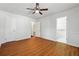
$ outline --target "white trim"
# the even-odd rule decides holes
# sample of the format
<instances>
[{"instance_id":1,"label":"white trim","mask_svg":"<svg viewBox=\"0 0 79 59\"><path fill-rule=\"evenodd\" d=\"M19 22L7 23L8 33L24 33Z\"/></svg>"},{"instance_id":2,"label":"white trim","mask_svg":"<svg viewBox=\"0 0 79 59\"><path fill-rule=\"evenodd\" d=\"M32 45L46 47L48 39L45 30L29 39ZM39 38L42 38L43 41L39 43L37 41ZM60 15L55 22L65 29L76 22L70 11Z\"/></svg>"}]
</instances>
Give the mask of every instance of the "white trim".
<instances>
[{"instance_id":1,"label":"white trim","mask_svg":"<svg viewBox=\"0 0 79 59\"><path fill-rule=\"evenodd\" d=\"M54 39L42 37L43 38L47 40L58 42L65 44L72 46L77 47L79 48L79 46L75 44L64 42L57 41L57 39Z\"/></svg>"},{"instance_id":2,"label":"white trim","mask_svg":"<svg viewBox=\"0 0 79 59\"><path fill-rule=\"evenodd\" d=\"M1 48L1 44L0 42L0 46Z\"/></svg>"}]
</instances>

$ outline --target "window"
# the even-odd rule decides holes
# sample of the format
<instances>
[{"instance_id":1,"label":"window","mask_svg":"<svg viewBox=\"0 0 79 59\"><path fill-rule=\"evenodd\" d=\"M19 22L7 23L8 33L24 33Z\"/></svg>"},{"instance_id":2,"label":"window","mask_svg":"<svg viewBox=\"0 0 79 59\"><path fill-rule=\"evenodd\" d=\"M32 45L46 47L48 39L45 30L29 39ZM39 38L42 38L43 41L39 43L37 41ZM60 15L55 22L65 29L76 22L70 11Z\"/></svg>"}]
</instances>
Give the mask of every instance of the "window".
<instances>
[{"instance_id":1,"label":"window","mask_svg":"<svg viewBox=\"0 0 79 59\"><path fill-rule=\"evenodd\" d=\"M66 27L67 17L66 16L64 17L57 18L57 29L56 27L57 31L56 30L57 41L58 41L66 43Z\"/></svg>"}]
</instances>

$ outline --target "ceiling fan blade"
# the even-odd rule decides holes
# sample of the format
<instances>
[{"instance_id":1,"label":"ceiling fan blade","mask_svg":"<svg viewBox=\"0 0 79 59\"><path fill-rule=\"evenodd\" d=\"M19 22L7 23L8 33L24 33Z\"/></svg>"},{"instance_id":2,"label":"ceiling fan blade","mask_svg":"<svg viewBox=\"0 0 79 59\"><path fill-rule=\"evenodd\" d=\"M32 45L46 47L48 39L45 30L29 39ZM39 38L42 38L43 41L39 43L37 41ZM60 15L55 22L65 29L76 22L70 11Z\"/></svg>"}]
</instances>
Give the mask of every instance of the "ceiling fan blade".
<instances>
[{"instance_id":1,"label":"ceiling fan blade","mask_svg":"<svg viewBox=\"0 0 79 59\"><path fill-rule=\"evenodd\" d=\"M36 12L31 13L34 14Z\"/></svg>"},{"instance_id":2,"label":"ceiling fan blade","mask_svg":"<svg viewBox=\"0 0 79 59\"><path fill-rule=\"evenodd\" d=\"M29 8L25 8L28 10L33 10L35 9Z\"/></svg>"},{"instance_id":3,"label":"ceiling fan blade","mask_svg":"<svg viewBox=\"0 0 79 59\"><path fill-rule=\"evenodd\" d=\"M42 15L42 13L40 11L39 13Z\"/></svg>"},{"instance_id":4,"label":"ceiling fan blade","mask_svg":"<svg viewBox=\"0 0 79 59\"><path fill-rule=\"evenodd\" d=\"M43 9L40 9L40 11L47 11L49 9L47 8Z\"/></svg>"}]
</instances>

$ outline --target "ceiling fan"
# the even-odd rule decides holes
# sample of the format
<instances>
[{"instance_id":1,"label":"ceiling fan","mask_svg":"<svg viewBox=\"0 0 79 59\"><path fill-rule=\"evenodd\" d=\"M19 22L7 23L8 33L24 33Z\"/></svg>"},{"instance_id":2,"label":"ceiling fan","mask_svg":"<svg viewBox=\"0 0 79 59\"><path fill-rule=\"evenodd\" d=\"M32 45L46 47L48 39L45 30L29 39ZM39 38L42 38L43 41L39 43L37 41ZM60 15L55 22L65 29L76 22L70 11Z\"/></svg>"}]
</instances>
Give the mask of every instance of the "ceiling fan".
<instances>
[{"instance_id":1,"label":"ceiling fan","mask_svg":"<svg viewBox=\"0 0 79 59\"><path fill-rule=\"evenodd\" d=\"M33 8L25 8L28 10L33 10L33 13L31 14L38 13L42 15L43 13L40 11L48 11L48 8L42 8L42 10L39 6L39 3L36 3L36 6Z\"/></svg>"}]
</instances>

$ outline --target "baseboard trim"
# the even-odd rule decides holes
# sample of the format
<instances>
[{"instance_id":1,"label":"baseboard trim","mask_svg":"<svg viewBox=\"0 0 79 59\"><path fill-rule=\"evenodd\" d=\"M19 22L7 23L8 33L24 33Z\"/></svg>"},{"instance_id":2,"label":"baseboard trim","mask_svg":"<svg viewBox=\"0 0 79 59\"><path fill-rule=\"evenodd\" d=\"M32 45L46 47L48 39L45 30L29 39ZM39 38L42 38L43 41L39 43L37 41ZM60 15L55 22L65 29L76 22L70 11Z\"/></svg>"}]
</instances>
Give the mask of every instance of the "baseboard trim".
<instances>
[{"instance_id":1,"label":"baseboard trim","mask_svg":"<svg viewBox=\"0 0 79 59\"><path fill-rule=\"evenodd\" d=\"M71 43L67 43L58 41L55 39L55 40L48 38L42 37L40 37L45 39L48 40L58 42L68 45L79 48L79 46Z\"/></svg>"}]
</instances>

